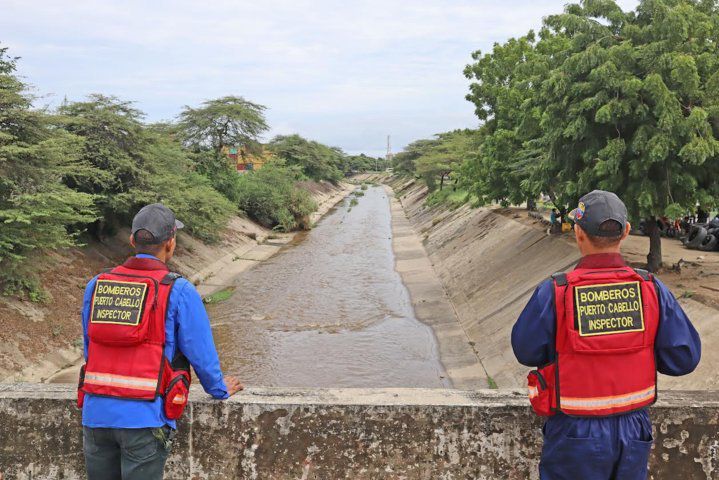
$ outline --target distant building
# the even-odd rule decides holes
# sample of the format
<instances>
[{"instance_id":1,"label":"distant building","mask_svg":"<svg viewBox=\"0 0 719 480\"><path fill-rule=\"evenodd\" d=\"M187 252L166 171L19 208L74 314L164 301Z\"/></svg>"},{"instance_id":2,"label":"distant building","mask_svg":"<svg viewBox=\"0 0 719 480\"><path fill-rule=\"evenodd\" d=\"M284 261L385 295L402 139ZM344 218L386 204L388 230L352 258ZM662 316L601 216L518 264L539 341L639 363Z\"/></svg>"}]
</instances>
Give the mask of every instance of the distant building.
<instances>
[{"instance_id":1,"label":"distant building","mask_svg":"<svg viewBox=\"0 0 719 480\"><path fill-rule=\"evenodd\" d=\"M264 147L260 147L259 152L251 152L245 147L223 147L222 152L235 162L238 173L243 173L247 171L258 170L271 159L271 153L265 150Z\"/></svg>"}]
</instances>

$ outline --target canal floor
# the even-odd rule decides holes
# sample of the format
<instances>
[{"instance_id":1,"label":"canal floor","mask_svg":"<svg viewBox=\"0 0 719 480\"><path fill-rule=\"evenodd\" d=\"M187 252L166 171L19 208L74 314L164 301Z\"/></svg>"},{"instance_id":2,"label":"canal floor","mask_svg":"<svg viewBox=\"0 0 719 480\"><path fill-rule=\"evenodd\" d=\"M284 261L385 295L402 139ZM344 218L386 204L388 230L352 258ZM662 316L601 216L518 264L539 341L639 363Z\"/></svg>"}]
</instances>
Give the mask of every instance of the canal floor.
<instances>
[{"instance_id":1,"label":"canal floor","mask_svg":"<svg viewBox=\"0 0 719 480\"><path fill-rule=\"evenodd\" d=\"M310 231L297 236L295 241L273 257L244 272L236 279L234 295L227 301L211 306L209 312L218 349L225 373L238 375L245 385L322 387L447 387L451 385L440 361L437 342L432 329L415 318L409 294L395 268L389 199L383 187L370 187L352 204L353 195L343 201Z\"/></svg>"}]
</instances>

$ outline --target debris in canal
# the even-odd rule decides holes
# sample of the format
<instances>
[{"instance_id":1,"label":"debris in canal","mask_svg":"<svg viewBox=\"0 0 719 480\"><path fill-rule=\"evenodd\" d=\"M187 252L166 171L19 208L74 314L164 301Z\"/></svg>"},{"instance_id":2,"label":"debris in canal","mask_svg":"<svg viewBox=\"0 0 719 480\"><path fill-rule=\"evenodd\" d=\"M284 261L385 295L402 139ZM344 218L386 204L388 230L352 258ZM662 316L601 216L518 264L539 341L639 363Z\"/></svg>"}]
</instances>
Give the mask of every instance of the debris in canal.
<instances>
[{"instance_id":1,"label":"debris in canal","mask_svg":"<svg viewBox=\"0 0 719 480\"><path fill-rule=\"evenodd\" d=\"M203 303L208 304L213 304L222 302L227 300L233 296L235 289L235 287L229 287L224 289L207 296L203 297Z\"/></svg>"}]
</instances>

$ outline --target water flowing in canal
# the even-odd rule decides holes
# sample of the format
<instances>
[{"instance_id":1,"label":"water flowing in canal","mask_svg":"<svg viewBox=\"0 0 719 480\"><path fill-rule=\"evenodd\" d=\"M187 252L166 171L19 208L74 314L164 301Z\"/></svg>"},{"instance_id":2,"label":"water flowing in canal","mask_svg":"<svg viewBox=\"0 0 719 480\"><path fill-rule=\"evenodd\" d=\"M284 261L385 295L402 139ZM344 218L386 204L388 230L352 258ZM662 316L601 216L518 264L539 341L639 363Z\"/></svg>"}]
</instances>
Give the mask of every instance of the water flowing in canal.
<instances>
[{"instance_id":1,"label":"water flowing in canal","mask_svg":"<svg viewBox=\"0 0 719 480\"><path fill-rule=\"evenodd\" d=\"M354 207L347 198L309 232L299 234L293 242L270 259L243 273L236 281L237 287L231 299L210 308L210 316L224 371L239 376L244 385L322 387L447 387L449 383L439 358L436 340L431 329L415 318L409 295L394 267L389 199L383 187L369 187Z\"/></svg>"}]
</instances>

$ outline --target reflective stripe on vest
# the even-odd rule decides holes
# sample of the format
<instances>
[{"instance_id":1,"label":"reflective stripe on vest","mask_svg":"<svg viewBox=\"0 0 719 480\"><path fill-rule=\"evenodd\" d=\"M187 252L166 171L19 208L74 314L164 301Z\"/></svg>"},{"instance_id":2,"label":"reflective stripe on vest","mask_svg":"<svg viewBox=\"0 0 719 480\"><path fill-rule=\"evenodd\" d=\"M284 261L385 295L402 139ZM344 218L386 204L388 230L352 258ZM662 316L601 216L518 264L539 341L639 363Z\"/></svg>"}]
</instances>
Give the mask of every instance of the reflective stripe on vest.
<instances>
[{"instance_id":1,"label":"reflective stripe on vest","mask_svg":"<svg viewBox=\"0 0 719 480\"><path fill-rule=\"evenodd\" d=\"M596 410L623 407L635 404L641 404L653 398L655 394L655 385L642 390L626 394L604 397L589 397L585 398L569 397L560 397L560 405L569 409L576 410Z\"/></svg>"},{"instance_id":2,"label":"reflective stripe on vest","mask_svg":"<svg viewBox=\"0 0 719 480\"><path fill-rule=\"evenodd\" d=\"M533 386L528 386L528 390L529 398L531 399L536 397L539 393L537 387Z\"/></svg>"},{"instance_id":3,"label":"reflective stripe on vest","mask_svg":"<svg viewBox=\"0 0 719 480\"><path fill-rule=\"evenodd\" d=\"M86 372L85 375L84 382L89 384L129 388L140 390L155 391L157 387L157 378L147 378L126 376L94 372Z\"/></svg>"}]
</instances>

